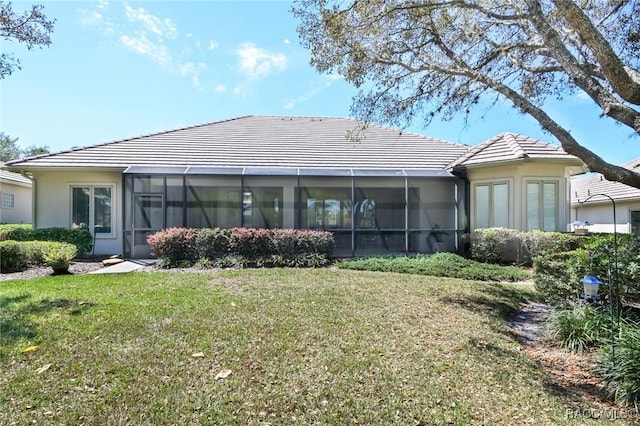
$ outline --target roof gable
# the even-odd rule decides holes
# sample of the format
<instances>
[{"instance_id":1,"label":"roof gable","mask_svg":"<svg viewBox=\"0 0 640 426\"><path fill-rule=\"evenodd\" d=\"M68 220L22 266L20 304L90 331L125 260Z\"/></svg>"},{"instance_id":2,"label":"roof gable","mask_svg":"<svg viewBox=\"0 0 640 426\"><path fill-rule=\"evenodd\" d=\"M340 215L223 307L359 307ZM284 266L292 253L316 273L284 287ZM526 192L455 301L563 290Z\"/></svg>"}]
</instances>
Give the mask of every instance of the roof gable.
<instances>
[{"instance_id":1,"label":"roof gable","mask_svg":"<svg viewBox=\"0 0 640 426\"><path fill-rule=\"evenodd\" d=\"M447 165L466 152L469 147L373 124L369 124L360 134L358 120L342 118L272 116L247 116L179 129L14 161L8 164L15 169L58 168L74 168L79 167L124 169L130 166L186 166L237 167L362 168L445 169Z\"/></svg>"},{"instance_id":2,"label":"roof gable","mask_svg":"<svg viewBox=\"0 0 640 426\"><path fill-rule=\"evenodd\" d=\"M530 159L549 159L572 160L579 161L577 157L567 154L561 147L540 141L536 139L514 133L504 132L473 147L464 155L449 165L449 168L460 166L465 166L484 165Z\"/></svg>"}]
</instances>

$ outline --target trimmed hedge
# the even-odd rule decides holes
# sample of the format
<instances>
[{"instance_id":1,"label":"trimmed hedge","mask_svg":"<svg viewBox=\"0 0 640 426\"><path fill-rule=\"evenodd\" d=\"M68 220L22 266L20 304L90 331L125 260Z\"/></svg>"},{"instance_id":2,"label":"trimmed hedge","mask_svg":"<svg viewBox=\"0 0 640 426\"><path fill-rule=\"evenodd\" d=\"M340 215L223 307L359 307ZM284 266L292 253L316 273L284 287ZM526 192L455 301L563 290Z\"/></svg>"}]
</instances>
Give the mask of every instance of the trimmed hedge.
<instances>
[{"instance_id":1,"label":"trimmed hedge","mask_svg":"<svg viewBox=\"0 0 640 426\"><path fill-rule=\"evenodd\" d=\"M632 234L618 234L616 247L613 234L598 234L588 237L578 237L583 239L581 248L571 251L556 253L548 253L535 259L533 266L536 288L546 301L556 304L561 304L571 299L575 300L582 292L582 285L579 281L586 275L597 276L603 283L599 290L600 296L607 300L609 293L609 271L614 275L617 269L616 283L620 293L630 292L635 293L640 293L640 237ZM617 252L617 263L615 263L613 254Z\"/></svg>"},{"instance_id":2,"label":"trimmed hedge","mask_svg":"<svg viewBox=\"0 0 640 426\"><path fill-rule=\"evenodd\" d=\"M76 248L73 244L48 241L24 241L6 240L0 242L0 273L7 273L20 271L34 265L46 265L45 257L58 252L69 251L69 248Z\"/></svg>"},{"instance_id":3,"label":"trimmed hedge","mask_svg":"<svg viewBox=\"0 0 640 426\"><path fill-rule=\"evenodd\" d=\"M87 228L68 228L60 227L32 229L30 225L0 225L0 241L6 240L23 241L50 241L70 243L76 246L79 256L90 252L93 246L93 237Z\"/></svg>"},{"instance_id":4,"label":"trimmed hedge","mask_svg":"<svg viewBox=\"0 0 640 426\"><path fill-rule=\"evenodd\" d=\"M549 253L570 251L578 248L585 242L583 238L570 233L534 231L526 232L503 228L476 229L470 236L472 259L486 263L510 263L530 266L536 257Z\"/></svg>"},{"instance_id":5,"label":"trimmed hedge","mask_svg":"<svg viewBox=\"0 0 640 426\"><path fill-rule=\"evenodd\" d=\"M169 228L151 235L147 239L147 243L151 246L153 254L160 259L165 267L190 266L197 263L202 266L232 267L263 266L320 266L326 264L334 246L334 238L332 233L325 231L290 229L273 229L239 228L226 229L216 228Z\"/></svg>"}]
</instances>

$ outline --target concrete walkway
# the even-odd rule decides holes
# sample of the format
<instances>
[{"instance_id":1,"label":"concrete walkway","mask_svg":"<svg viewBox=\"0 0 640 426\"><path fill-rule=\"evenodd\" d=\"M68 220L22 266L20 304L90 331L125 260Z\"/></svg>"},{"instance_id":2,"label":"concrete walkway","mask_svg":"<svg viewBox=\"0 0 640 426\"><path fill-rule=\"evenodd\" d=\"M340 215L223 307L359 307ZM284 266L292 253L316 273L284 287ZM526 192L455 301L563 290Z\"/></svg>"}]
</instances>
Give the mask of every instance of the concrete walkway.
<instances>
[{"instance_id":1,"label":"concrete walkway","mask_svg":"<svg viewBox=\"0 0 640 426\"><path fill-rule=\"evenodd\" d=\"M125 260L122 262L93 271L88 274L102 274L123 273L127 273L136 271L148 266L154 265L157 261L156 259L134 259L130 260Z\"/></svg>"}]
</instances>

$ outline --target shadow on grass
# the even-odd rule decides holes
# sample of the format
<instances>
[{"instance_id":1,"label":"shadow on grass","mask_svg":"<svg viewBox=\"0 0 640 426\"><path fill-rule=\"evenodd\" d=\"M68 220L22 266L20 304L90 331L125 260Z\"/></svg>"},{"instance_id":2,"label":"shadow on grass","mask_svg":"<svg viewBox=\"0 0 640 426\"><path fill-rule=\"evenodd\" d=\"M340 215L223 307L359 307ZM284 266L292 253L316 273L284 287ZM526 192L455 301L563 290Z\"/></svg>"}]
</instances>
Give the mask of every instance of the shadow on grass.
<instances>
[{"instance_id":1,"label":"shadow on grass","mask_svg":"<svg viewBox=\"0 0 640 426\"><path fill-rule=\"evenodd\" d=\"M66 313L70 315L79 315L84 311L94 305L77 299L45 299L37 302L33 301L29 302L32 296L27 294L13 297L0 297L0 343L5 343L23 338L33 338L37 333L38 324L32 317L44 314L53 310L58 310Z\"/></svg>"},{"instance_id":2,"label":"shadow on grass","mask_svg":"<svg viewBox=\"0 0 640 426\"><path fill-rule=\"evenodd\" d=\"M475 296L455 298L456 297L443 297L438 299L444 303L456 305L472 312L486 314L493 317L498 317L504 320L511 319L520 306L530 300L530 295L514 288L503 285L499 285L487 284L483 289L483 294Z\"/></svg>"}]
</instances>

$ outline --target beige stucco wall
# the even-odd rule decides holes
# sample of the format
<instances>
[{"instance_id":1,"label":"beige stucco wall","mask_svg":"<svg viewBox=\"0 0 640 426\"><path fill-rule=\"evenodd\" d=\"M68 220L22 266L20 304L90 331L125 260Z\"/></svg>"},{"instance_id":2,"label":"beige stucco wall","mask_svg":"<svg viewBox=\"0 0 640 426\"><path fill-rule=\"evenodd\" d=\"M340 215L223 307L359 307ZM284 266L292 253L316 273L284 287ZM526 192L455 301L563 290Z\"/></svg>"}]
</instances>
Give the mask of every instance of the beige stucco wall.
<instances>
[{"instance_id":1,"label":"beige stucco wall","mask_svg":"<svg viewBox=\"0 0 640 426\"><path fill-rule=\"evenodd\" d=\"M475 229L475 185L493 182L509 182L509 229L526 230L526 187L527 181L534 180L554 181L558 183L558 220L557 225L558 231L565 231L569 229L570 217L569 197L570 183L569 169L566 164L555 162L535 161L515 162L502 165L494 165L468 168L467 173L470 184L470 222L471 230Z\"/></svg>"},{"instance_id":2,"label":"beige stucco wall","mask_svg":"<svg viewBox=\"0 0 640 426\"><path fill-rule=\"evenodd\" d=\"M14 208L4 208L0 207L0 223L7 223L18 224L23 223L28 224L32 222L32 193L31 186L26 185L14 184L8 181L0 182L0 197L2 193L9 193L14 195Z\"/></svg>"},{"instance_id":3,"label":"beige stucco wall","mask_svg":"<svg viewBox=\"0 0 640 426\"><path fill-rule=\"evenodd\" d=\"M590 203L583 205L572 205L571 210L571 222L576 221L587 221L592 224L588 228L590 232L614 232L613 217L613 204L603 196L604 202ZM617 201L615 204L616 222L615 231L621 233L631 233L630 212L635 210L640 212L640 200L632 200L630 201Z\"/></svg>"},{"instance_id":4,"label":"beige stucco wall","mask_svg":"<svg viewBox=\"0 0 640 426\"><path fill-rule=\"evenodd\" d=\"M122 239L122 172L75 172L69 171L51 172L33 172L35 209L33 223L35 228L58 227L71 227L71 186L86 185L108 185L114 188L112 196L114 221L113 225L114 233L113 237L99 236L95 242L95 254L106 255L118 254L122 253L123 244Z\"/></svg>"}]
</instances>

